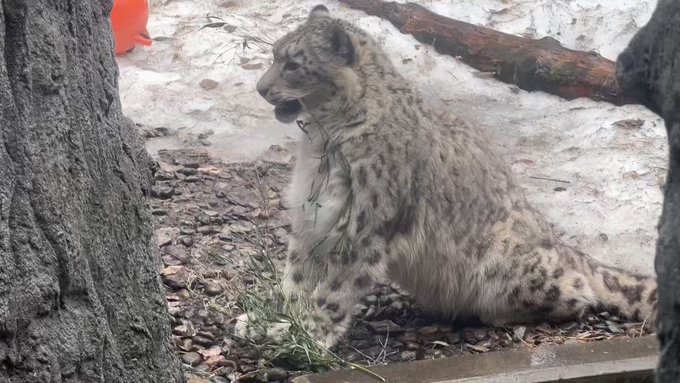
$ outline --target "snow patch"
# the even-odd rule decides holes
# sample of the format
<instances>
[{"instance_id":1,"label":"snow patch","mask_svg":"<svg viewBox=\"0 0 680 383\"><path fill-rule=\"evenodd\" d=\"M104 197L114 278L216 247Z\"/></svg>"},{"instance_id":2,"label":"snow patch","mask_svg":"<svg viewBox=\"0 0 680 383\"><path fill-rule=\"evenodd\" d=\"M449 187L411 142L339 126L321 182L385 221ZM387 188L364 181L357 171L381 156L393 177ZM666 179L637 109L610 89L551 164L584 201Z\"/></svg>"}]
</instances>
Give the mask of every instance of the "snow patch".
<instances>
[{"instance_id":1,"label":"snow patch","mask_svg":"<svg viewBox=\"0 0 680 383\"><path fill-rule=\"evenodd\" d=\"M270 44L304 20L312 6L322 2L337 16L356 23L376 37L406 78L416 79L426 98L437 110L448 109L468 120L493 138L527 190L529 200L550 219L566 242L612 264L651 273L667 158L667 145L663 120L641 106L617 106L585 99L568 101L540 92L529 93L503 83L476 75L477 71L451 57L439 55L433 49L400 32L388 22L339 5L336 1L298 1L256 2L240 0L158 1L153 4L148 29L156 40L151 47L140 47L119 59L121 97L125 113L135 121L151 126L164 126L181 134L149 141L148 147L154 156L159 149L186 146L182 138L202 134L210 145L204 148L223 161L240 161L281 155L280 147L289 146L298 129L294 124L282 125L273 118L273 108L255 92L255 84L270 63ZM503 0L422 1L418 3L438 13L505 32L535 38L551 36L568 48L597 52L614 61L638 29L649 20L657 2L650 0L573 0L565 3L546 0L507 1ZM200 86L204 78L218 82L215 88ZM642 124L616 124L620 121L642 119Z\"/></svg>"}]
</instances>

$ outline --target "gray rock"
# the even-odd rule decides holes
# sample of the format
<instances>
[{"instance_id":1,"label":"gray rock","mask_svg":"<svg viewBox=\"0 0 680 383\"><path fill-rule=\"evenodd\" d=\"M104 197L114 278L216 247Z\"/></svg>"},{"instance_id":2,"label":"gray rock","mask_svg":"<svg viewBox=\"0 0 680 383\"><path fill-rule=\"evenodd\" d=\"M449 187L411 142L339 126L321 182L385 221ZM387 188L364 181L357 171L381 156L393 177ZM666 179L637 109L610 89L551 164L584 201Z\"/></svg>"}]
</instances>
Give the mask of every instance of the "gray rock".
<instances>
[{"instance_id":1,"label":"gray rock","mask_svg":"<svg viewBox=\"0 0 680 383\"><path fill-rule=\"evenodd\" d=\"M200 81L199 84L200 87L205 90L212 90L216 88L219 84L217 81L210 79L207 78Z\"/></svg>"},{"instance_id":2,"label":"gray rock","mask_svg":"<svg viewBox=\"0 0 680 383\"><path fill-rule=\"evenodd\" d=\"M215 296L221 294L223 290L221 286L218 283L210 281L205 283L204 288L205 293L210 296Z\"/></svg>"},{"instance_id":3,"label":"gray rock","mask_svg":"<svg viewBox=\"0 0 680 383\"><path fill-rule=\"evenodd\" d=\"M184 354L181 356L183 362L192 366L196 366L202 362L202 358L201 355L195 352L188 352Z\"/></svg>"},{"instance_id":4,"label":"gray rock","mask_svg":"<svg viewBox=\"0 0 680 383\"><path fill-rule=\"evenodd\" d=\"M175 188L169 186L165 186L155 185L151 188L151 196L155 198L162 199L167 199L171 198L174 194L175 192Z\"/></svg>"}]
</instances>

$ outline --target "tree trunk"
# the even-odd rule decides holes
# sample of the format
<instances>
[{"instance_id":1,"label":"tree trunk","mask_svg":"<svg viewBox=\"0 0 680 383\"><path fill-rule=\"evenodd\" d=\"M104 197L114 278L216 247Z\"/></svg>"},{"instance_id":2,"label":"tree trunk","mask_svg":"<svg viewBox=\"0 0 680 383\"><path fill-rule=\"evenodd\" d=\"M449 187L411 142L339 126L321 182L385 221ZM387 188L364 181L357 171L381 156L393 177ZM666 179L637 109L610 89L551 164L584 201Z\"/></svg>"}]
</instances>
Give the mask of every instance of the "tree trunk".
<instances>
[{"instance_id":1,"label":"tree trunk","mask_svg":"<svg viewBox=\"0 0 680 383\"><path fill-rule=\"evenodd\" d=\"M585 97L618 105L637 103L635 99L621 90L616 80L615 63L602 57L596 53L571 50L564 47L555 39L547 37L538 40L526 38L501 32L439 15L415 3L400 3L377 0L338 0L350 7L388 20L403 33L409 33L419 41L433 46L437 52L453 56L475 69L493 74L494 78L528 91L543 91L569 100L581 97Z\"/></svg>"},{"instance_id":2,"label":"tree trunk","mask_svg":"<svg viewBox=\"0 0 680 383\"><path fill-rule=\"evenodd\" d=\"M663 211L660 219L655 268L658 276L659 312L657 331L662 351L657 374L657 382L680 382L680 0L660 0L652 19L634 38L627 49L618 59L618 74L620 82L625 89L635 93L641 102L664 118L670 143L669 169L665 187Z\"/></svg>"},{"instance_id":3,"label":"tree trunk","mask_svg":"<svg viewBox=\"0 0 680 383\"><path fill-rule=\"evenodd\" d=\"M150 190L151 162L130 121L122 115L118 92L117 72L108 17L113 1L73 0L0 0L0 382L22 383L53 382L181 382L183 378L170 339L168 315L157 272L159 262L146 197Z\"/></svg>"}]
</instances>

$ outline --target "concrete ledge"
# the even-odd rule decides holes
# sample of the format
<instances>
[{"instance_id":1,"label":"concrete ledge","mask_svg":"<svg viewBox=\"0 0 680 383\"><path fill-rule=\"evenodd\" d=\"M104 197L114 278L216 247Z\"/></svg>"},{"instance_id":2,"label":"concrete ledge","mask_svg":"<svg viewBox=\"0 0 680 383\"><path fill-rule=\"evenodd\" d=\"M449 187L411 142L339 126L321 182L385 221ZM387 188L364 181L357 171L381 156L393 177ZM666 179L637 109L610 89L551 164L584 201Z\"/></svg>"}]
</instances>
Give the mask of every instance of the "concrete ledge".
<instances>
[{"instance_id":1,"label":"concrete ledge","mask_svg":"<svg viewBox=\"0 0 680 383\"><path fill-rule=\"evenodd\" d=\"M506 351L396 364L369 369L385 378L388 383L501 383L509 382L526 383L561 382L578 383L595 382L600 383L653 382L653 373L658 357L658 345L656 337L652 335L633 339L621 339L583 344L573 344ZM357 371L343 370L329 373L302 376L293 380L294 383L377 383L376 379Z\"/></svg>"}]
</instances>

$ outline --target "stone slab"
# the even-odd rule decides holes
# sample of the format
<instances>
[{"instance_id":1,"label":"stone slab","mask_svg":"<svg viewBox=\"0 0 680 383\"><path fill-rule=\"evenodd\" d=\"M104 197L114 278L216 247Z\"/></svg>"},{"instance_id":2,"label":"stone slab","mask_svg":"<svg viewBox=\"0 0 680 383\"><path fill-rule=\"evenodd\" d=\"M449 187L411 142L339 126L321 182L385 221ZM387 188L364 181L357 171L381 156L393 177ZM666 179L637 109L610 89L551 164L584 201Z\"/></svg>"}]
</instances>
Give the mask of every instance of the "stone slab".
<instances>
[{"instance_id":1,"label":"stone slab","mask_svg":"<svg viewBox=\"0 0 680 383\"><path fill-rule=\"evenodd\" d=\"M558 382L581 383L593 382L640 383L653 381L653 372L658 360L658 343L654 335L644 337L540 347L488 353L396 364L369 368L374 372L385 378L387 383L529 383ZM343 370L327 373L302 376L295 379L293 383L375 383L380 381L364 373L353 370Z\"/></svg>"}]
</instances>

